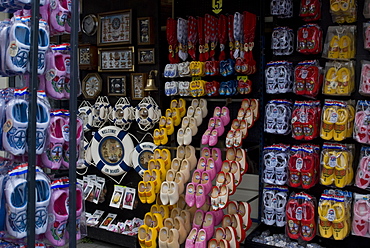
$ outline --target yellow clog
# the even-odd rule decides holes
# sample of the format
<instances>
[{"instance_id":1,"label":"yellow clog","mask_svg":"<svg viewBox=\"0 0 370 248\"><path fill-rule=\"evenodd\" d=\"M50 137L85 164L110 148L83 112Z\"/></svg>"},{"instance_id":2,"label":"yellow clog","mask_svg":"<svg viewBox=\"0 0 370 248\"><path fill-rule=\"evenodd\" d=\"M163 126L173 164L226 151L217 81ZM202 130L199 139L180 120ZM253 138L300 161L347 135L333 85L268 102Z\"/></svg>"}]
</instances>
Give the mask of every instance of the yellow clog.
<instances>
[{"instance_id":1,"label":"yellow clog","mask_svg":"<svg viewBox=\"0 0 370 248\"><path fill-rule=\"evenodd\" d=\"M349 69L345 67L343 67L339 69L337 73L337 79L338 83L337 92L338 95L350 95L350 85L351 77Z\"/></svg>"},{"instance_id":2,"label":"yellow clog","mask_svg":"<svg viewBox=\"0 0 370 248\"><path fill-rule=\"evenodd\" d=\"M140 181L138 185L138 192L139 198L142 203L147 203L146 194L146 183L144 181Z\"/></svg>"},{"instance_id":3,"label":"yellow clog","mask_svg":"<svg viewBox=\"0 0 370 248\"><path fill-rule=\"evenodd\" d=\"M156 197L155 190L155 186L153 181L150 181L146 182L146 191L145 189L147 203L150 204L151 204L155 201Z\"/></svg>"},{"instance_id":4,"label":"yellow clog","mask_svg":"<svg viewBox=\"0 0 370 248\"><path fill-rule=\"evenodd\" d=\"M330 151L328 152L324 152L323 159L323 167L321 173L320 180L321 184L326 185L330 185L333 183L334 179L334 168L336 165L337 155L335 151Z\"/></svg>"},{"instance_id":5,"label":"yellow clog","mask_svg":"<svg viewBox=\"0 0 370 248\"><path fill-rule=\"evenodd\" d=\"M335 202L332 207L335 213L335 218L332 222L333 230L333 238L336 240L342 240L345 238L348 231L347 216L344 204L344 202Z\"/></svg>"},{"instance_id":6,"label":"yellow clog","mask_svg":"<svg viewBox=\"0 0 370 248\"><path fill-rule=\"evenodd\" d=\"M339 57L337 58L346 59L350 59L352 55L351 48L352 44L352 40L351 39L348 35L345 35L341 37L339 41Z\"/></svg>"},{"instance_id":7,"label":"yellow clog","mask_svg":"<svg viewBox=\"0 0 370 248\"><path fill-rule=\"evenodd\" d=\"M347 128L349 116L349 112L348 111L346 108L341 108L336 111L338 116L337 119L337 121L334 126L334 130L333 137L335 141L340 141L344 140L347 136Z\"/></svg>"},{"instance_id":8,"label":"yellow clog","mask_svg":"<svg viewBox=\"0 0 370 248\"><path fill-rule=\"evenodd\" d=\"M320 137L323 139L327 140L331 140L333 137L334 133L334 129L335 121L336 121L335 117L337 114L335 109L330 107L325 109L322 118L322 120L320 132Z\"/></svg>"},{"instance_id":9,"label":"yellow clog","mask_svg":"<svg viewBox=\"0 0 370 248\"><path fill-rule=\"evenodd\" d=\"M337 153L337 166L335 167L334 176L334 182L336 186L337 187L342 188L346 186L348 181L348 170L349 166L348 162L348 152L344 151L342 151Z\"/></svg>"},{"instance_id":10,"label":"yellow clog","mask_svg":"<svg viewBox=\"0 0 370 248\"><path fill-rule=\"evenodd\" d=\"M325 77L325 81L323 89L323 93L326 94L331 95L335 95L337 90L338 81L337 73L337 69L334 67L330 67L327 72Z\"/></svg>"},{"instance_id":11,"label":"yellow clog","mask_svg":"<svg viewBox=\"0 0 370 248\"><path fill-rule=\"evenodd\" d=\"M339 38L336 34L335 36L333 36L329 44L328 58L333 59L335 59L339 57Z\"/></svg>"},{"instance_id":12,"label":"yellow clog","mask_svg":"<svg viewBox=\"0 0 370 248\"><path fill-rule=\"evenodd\" d=\"M319 220L319 232L322 237L326 238L330 238L333 234L332 224L331 221L328 220L328 212L330 208L331 210L331 202L328 200L324 200L324 201L320 203L318 208Z\"/></svg>"}]
</instances>

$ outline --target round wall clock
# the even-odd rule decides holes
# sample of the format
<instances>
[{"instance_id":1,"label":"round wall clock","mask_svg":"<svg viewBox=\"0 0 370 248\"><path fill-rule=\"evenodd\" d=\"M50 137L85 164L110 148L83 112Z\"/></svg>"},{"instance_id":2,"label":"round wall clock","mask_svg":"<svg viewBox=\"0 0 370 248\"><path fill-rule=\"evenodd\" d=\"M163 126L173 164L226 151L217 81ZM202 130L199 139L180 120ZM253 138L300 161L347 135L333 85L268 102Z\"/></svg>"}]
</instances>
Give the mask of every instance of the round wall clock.
<instances>
[{"instance_id":1,"label":"round wall clock","mask_svg":"<svg viewBox=\"0 0 370 248\"><path fill-rule=\"evenodd\" d=\"M82 21L82 31L87 35L91 36L95 34L97 30L98 25L98 21L97 17L93 14L89 14L84 17Z\"/></svg>"},{"instance_id":2,"label":"round wall clock","mask_svg":"<svg viewBox=\"0 0 370 248\"><path fill-rule=\"evenodd\" d=\"M86 100L87 99L94 99L101 93L102 89L102 80L98 73L90 73L86 75L82 82L82 92Z\"/></svg>"}]
</instances>

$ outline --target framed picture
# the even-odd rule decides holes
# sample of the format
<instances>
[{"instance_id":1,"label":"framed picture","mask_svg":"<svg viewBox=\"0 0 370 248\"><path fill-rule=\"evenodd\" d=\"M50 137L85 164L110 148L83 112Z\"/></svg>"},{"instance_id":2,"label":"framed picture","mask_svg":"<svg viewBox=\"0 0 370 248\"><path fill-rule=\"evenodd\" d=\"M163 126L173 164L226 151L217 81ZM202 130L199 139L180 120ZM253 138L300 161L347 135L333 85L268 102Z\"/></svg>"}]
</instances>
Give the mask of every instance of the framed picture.
<instances>
[{"instance_id":1,"label":"framed picture","mask_svg":"<svg viewBox=\"0 0 370 248\"><path fill-rule=\"evenodd\" d=\"M144 96L145 91L144 90L147 76L146 73L131 73L131 81L132 95L132 99L135 100L141 100Z\"/></svg>"},{"instance_id":2,"label":"framed picture","mask_svg":"<svg viewBox=\"0 0 370 248\"><path fill-rule=\"evenodd\" d=\"M154 39L153 24L152 17L140 17L142 18L137 18L137 23L138 31L137 36L138 34L138 45L149 45L154 44Z\"/></svg>"},{"instance_id":3,"label":"framed picture","mask_svg":"<svg viewBox=\"0 0 370 248\"><path fill-rule=\"evenodd\" d=\"M132 26L132 9L124 10L102 13L98 14L98 35L97 42L98 46L119 45L127 44L131 44L132 38L131 34Z\"/></svg>"},{"instance_id":4,"label":"framed picture","mask_svg":"<svg viewBox=\"0 0 370 248\"><path fill-rule=\"evenodd\" d=\"M134 46L129 47L107 48L99 48L98 51L99 58L98 61L98 72L117 72L134 71Z\"/></svg>"},{"instance_id":5,"label":"framed picture","mask_svg":"<svg viewBox=\"0 0 370 248\"><path fill-rule=\"evenodd\" d=\"M155 64L155 57L154 48L141 48L143 49L138 49L138 64Z\"/></svg>"},{"instance_id":6,"label":"framed picture","mask_svg":"<svg viewBox=\"0 0 370 248\"><path fill-rule=\"evenodd\" d=\"M113 96L126 96L126 76L109 76L107 77L108 85L108 95Z\"/></svg>"}]
</instances>

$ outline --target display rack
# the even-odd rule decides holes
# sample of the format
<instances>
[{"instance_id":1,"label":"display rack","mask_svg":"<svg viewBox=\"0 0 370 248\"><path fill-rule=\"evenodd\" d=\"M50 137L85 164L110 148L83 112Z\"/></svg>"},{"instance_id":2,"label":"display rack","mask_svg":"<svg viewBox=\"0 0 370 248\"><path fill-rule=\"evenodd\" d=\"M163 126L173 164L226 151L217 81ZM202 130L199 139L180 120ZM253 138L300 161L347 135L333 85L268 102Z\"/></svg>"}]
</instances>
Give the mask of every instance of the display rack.
<instances>
[{"instance_id":1,"label":"display rack","mask_svg":"<svg viewBox=\"0 0 370 248\"><path fill-rule=\"evenodd\" d=\"M298 16L300 5L300 1L294 1L294 14L293 18L281 19L274 17L272 22L265 22L264 35L262 42L264 49L263 58L265 65L267 61L285 60L292 61L294 66L300 61L314 59L318 59L322 68L328 60L321 57L321 53L317 55L302 55L295 51L289 56L273 56L270 49L271 33L273 28L279 26L287 26L293 29L295 37L294 42L296 41L297 28L306 23ZM316 99L320 100L322 105L324 99L334 99L343 100L347 99L362 100L367 98L358 93L361 74L361 60L369 60L369 52L364 49L363 27L362 24L367 21L362 13L365 0L357 0L357 21L352 24L344 24L347 25L355 25L357 26L355 67L356 71L356 81L355 92L348 97L338 96L325 96L320 92ZM351 247L354 243L358 247L369 247L369 241L367 238L351 235L341 241L337 240L323 238L317 235L310 243L317 243L328 248L341 246L342 247ZM253 242L252 239L267 230L274 234L281 234L285 233L285 227L269 226L261 223L247 238L245 242L245 247L251 246L256 247L274 247L267 245ZM318 21L312 23L318 23L321 27L323 31L323 39L325 40L328 26L339 26L333 22L329 13L330 5L330 1L321 1L322 5L322 18ZM285 136L273 134L264 134L264 144L269 145L279 143L290 144L292 145L306 143L303 141L298 141L292 138L290 134ZM263 89L262 99L263 97L265 105L268 100L275 99L308 100L291 93L268 95ZM314 196L318 200L322 192L327 189L332 187L324 186L319 183L312 188L304 191ZM350 138L340 142L355 144L356 148L353 165L355 172L357 167L361 144ZM369 192L353 186L347 186L342 189L352 192L365 194ZM269 2L267 0L263 9L267 20L269 15ZM322 145L325 141L319 137L310 142ZM262 192L264 184L261 179L260 190L260 202L262 205ZM302 191L302 189L289 187L289 193ZM260 166L263 171L263 163L261 159ZM260 216L262 216L262 206L260 209ZM265 77L262 74L263 82ZM294 48L297 47L295 42ZM260 175L262 176L262 170Z\"/></svg>"},{"instance_id":2,"label":"display rack","mask_svg":"<svg viewBox=\"0 0 370 248\"><path fill-rule=\"evenodd\" d=\"M40 0L32 0L31 32L31 42L30 51L31 71L30 73L31 77L29 90L30 94L29 118L28 141L28 171L27 175L28 187L27 222L28 227L35 227L35 211L36 209L35 198L36 156L36 120L38 80L37 75L39 26L39 12ZM77 49L78 45L79 9L79 0L72 0L72 7L71 44L71 79L70 108L70 142L70 147L76 147L76 138L77 102L77 95L79 82L78 79ZM69 174L69 220L72 224L76 222L76 164L77 158L76 149L70 149ZM34 247L36 239L35 228L27 228L27 247ZM69 247L73 248L76 247L76 235L69 235ZM69 234L76 233L76 225L68 225Z\"/></svg>"}]
</instances>

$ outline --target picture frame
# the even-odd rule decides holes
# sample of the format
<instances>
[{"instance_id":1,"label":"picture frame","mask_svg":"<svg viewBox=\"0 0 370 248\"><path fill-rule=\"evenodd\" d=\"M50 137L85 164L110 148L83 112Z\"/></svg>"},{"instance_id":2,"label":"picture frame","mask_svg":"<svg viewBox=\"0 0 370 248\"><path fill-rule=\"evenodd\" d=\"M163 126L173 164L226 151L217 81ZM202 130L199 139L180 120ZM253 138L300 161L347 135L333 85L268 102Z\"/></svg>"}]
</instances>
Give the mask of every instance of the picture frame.
<instances>
[{"instance_id":1,"label":"picture frame","mask_svg":"<svg viewBox=\"0 0 370 248\"><path fill-rule=\"evenodd\" d=\"M98 72L129 72L134 71L135 58L134 57L134 49L133 45L128 47L100 48L98 50Z\"/></svg>"},{"instance_id":2,"label":"picture frame","mask_svg":"<svg viewBox=\"0 0 370 248\"><path fill-rule=\"evenodd\" d=\"M115 11L111 12L99 13L98 16L98 31L97 42L98 46L104 46L132 44L132 9L127 9L125 10Z\"/></svg>"},{"instance_id":3,"label":"picture frame","mask_svg":"<svg viewBox=\"0 0 370 248\"><path fill-rule=\"evenodd\" d=\"M108 91L108 95L111 96L126 96L126 76L109 76L107 77Z\"/></svg>"},{"instance_id":4,"label":"picture frame","mask_svg":"<svg viewBox=\"0 0 370 248\"><path fill-rule=\"evenodd\" d=\"M138 64L155 64L155 49L153 48L140 48L142 49L138 49Z\"/></svg>"},{"instance_id":5,"label":"picture frame","mask_svg":"<svg viewBox=\"0 0 370 248\"><path fill-rule=\"evenodd\" d=\"M131 95L132 100L140 100L145 96L145 92L144 90L147 77L147 74L145 73L131 73L131 83L132 97Z\"/></svg>"},{"instance_id":6,"label":"picture frame","mask_svg":"<svg viewBox=\"0 0 370 248\"><path fill-rule=\"evenodd\" d=\"M154 36L153 25L153 21L152 17L139 17L141 18L137 18L137 41L138 45L150 45L154 44Z\"/></svg>"}]
</instances>

